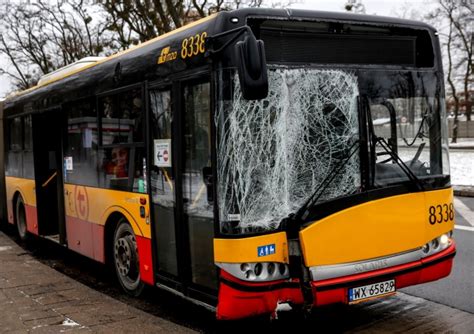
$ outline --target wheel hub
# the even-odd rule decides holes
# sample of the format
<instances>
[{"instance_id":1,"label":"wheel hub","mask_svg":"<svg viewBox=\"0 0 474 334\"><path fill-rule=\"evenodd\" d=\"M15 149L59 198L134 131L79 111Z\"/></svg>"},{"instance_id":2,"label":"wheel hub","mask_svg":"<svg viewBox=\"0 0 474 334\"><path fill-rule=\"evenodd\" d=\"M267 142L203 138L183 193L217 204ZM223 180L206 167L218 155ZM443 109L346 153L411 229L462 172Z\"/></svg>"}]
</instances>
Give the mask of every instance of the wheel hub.
<instances>
[{"instance_id":1,"label":"wheel hub","mask_svg":"<svg viewBox=\"0 0 474 334\"><path fill-rule=\"evenodd\" d=\"M122 276L128 276L133 273L136 259L134 257L134 252L136 247L132 236L126 235L116 240L114 249L115 253L115 260L117 268L119 272Z\"/></svg>"}]
</instances>

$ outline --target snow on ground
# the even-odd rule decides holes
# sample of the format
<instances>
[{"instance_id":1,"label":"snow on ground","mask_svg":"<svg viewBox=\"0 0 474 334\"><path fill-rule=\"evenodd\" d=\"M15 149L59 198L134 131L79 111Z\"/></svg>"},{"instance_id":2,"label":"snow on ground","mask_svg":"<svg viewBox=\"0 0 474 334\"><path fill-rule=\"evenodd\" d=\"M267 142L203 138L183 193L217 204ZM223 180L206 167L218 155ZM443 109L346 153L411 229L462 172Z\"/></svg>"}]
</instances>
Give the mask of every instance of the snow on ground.
<instances>
[{"instance_id":1,"label":"snow on ground","mask_svg":"<svg viewBox=\"0 0 474 334\"><path fill-rule=\"evenodd\" d=\"M458 149L450 148L450 161L451 177L451 181L453 185L469 185L474 186L474 147L471 149Z\"/></svg>"},{"instance_id":2,"label":"snow on ground","mask_svg":"<svg viewBox=\"0 0 474 334\"><path fill-rule=\"evenodd\" d=\"M474 186L474 138L459 138L456 144L451 143L451 138L449 139L450 155L450 159L451 181L453 185L463 185Z\"/></svg>"}]
</instances>

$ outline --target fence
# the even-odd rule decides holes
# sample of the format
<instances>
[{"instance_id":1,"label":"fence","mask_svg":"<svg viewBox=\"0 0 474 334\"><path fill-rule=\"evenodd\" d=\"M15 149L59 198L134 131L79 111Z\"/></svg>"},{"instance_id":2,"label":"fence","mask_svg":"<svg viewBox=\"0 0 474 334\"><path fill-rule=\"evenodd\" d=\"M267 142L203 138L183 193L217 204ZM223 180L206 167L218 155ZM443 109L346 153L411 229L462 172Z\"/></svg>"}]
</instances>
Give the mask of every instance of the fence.
<instances>
[{"instance_id":1,"label":"fence","mask_svg":"<svg viewBox=\"0 0 474 334\"><path fill-rule=\"evenodd\" d=\"M458 121L458 130L457 137L460 138L474 138L474 121ZM452 137L454 120L453 119L449 119L448 121L448 125L449 137Z\"/></svg>"}]
</instances>

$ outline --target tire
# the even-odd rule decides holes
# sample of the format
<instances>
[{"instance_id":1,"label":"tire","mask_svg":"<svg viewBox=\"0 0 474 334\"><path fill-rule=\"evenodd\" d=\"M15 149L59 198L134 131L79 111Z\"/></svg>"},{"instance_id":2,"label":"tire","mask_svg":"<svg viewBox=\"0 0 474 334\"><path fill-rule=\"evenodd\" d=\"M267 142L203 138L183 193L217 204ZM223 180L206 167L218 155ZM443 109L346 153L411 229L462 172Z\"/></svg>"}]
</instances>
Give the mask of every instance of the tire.
<instances>
[{"instance_id":1,"label":"tire","mask_svg":"<svg viewBox=\"0 0 474 334\"><path fill-rule=\"evenodd\" d=\"M126 219L122 218L119 221L115 230L113 245L113 259L115 270L119 283L127 294L136 297L142 293L144 288L144 283L140 280L139 262L138 251L136 243L136 239L132 228Z\"/></svg>"},{"instance_id":2,"label":"tire","mask_svg":"<svg viewBox=\"0 0 474 334\"><path fill-rule=\"evenodd\" d=\"M15 223L16 225L19 238L23 241L28 241L30 236L28 230L27 232L26 213L25 208L23 200L21 196L19 196L16 202L15 211Z\"/></svg>"}]
</instances>

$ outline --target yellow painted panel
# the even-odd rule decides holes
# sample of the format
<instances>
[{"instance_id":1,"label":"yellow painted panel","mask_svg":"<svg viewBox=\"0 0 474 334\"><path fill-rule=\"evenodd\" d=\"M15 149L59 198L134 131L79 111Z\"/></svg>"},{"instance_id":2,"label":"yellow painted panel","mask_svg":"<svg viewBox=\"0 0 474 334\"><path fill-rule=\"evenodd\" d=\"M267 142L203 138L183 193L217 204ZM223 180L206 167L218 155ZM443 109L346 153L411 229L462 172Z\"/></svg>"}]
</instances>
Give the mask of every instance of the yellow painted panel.
<instances>
[{"instance_id":1,"label":"yellow painted panel","mask_svg":"<svg viewBox=\"0 0 474 334\"><path fill-rule=\"evenodd\" d=\"M147 218L149 215L149 199L147 194L134 193L75 185L65 184L65 205L66 215L88 221L96 224L105 225L107 218L114 212L120 212L128 219L136 235L151 238L151 230L146 218L140 218L140 199L144 198L148 204L144 205Z\"/></svg>"},{"instance_id":2,"label":"yellow painted panel","mask_svg":"<svg viewBox=\"0 0 474 334\"><path fill-rule=\"evenodd\" d=\"M6 183L6 195L8 201L12 201L14 194L18 191L21 195L26 205L32 206L36 206L35 180L31 179L20 178L7 176L5 177Z\"/></svg>"},{"instance_id":3,"label":"yellow painted panel","mask_svg":"<svg viewBox=\"0 0 474 334\"><path fill-rule=\"evenodd\" d=\"M445 189L436 191L407 194L376 200L352 207L331 215L312 224L300 232L300 238L306 266L338 264L357 261L379 257L406 251L420 247L435 237L453 228L454 222L450 220L441 224L433 225L428 222L428 212L429 206L452 202L452 189Z\"/></svg>"},{"instance_id":4,"label":"yellow painted panel","mask_svg":"<svg viewBox=\"0 0 474 334\"><path fill-rule=\"evenodd\" d=\"M282 232L270 234L260 236L237 239L214 239L214 254L215 262L233 263L256 262L273 262L288 263L288 245L286 237L286 233ZM270 245L275 244L275 253L267 256L258 256L258 247L263 246Z\"/></svg>"}]
</instances>

